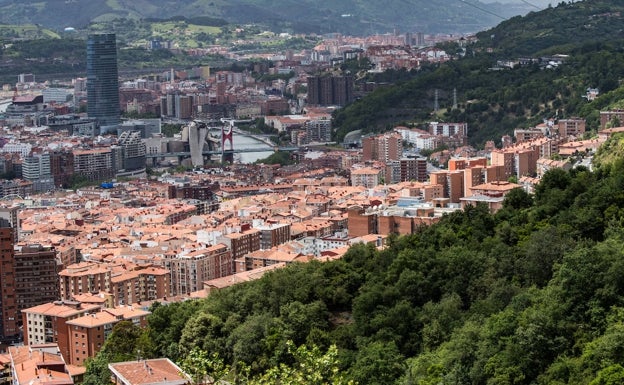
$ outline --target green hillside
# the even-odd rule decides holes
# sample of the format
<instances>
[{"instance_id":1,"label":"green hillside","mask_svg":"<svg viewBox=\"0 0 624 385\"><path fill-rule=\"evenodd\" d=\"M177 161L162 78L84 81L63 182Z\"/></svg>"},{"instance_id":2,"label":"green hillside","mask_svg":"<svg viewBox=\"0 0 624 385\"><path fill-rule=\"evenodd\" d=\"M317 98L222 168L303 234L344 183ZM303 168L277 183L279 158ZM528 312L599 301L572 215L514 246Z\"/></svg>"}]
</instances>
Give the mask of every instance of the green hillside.
<instances>
[{"instance_id":1,"label":"green hillside","mask_svg":"<svg viewBox=\"0 0 624 385\"><path fill-rule=\"evenodd\" d=\"M540 12L533 12L524 17L516 17L501 23L492 29L478 33L479 42L478 46L482 48L494 48L496 53L515 56L530 55L545 53L561 53L558 51L570 51L573 47L595 42L619 41L624 38L624 3L619 1L591 0L585 0L572 3L561 3L556 7L552 7Z\"/></svg>"},{"instance_id":2,"label":"green hillside","mask_svg":"<svg viewBox=\"0 0 624 385\"><path fill-rule=\"evenodd\" d=\"M69 26L81 28L93 21L108 21L118 18L156 18L167 19L173 16L191 17L201 15L222 18L231 23L250 23L270 25L276 31L314 32L318 33L337 32L362 34L366 33L391 32L395 29L450 33L475 32L496 24L502 19L525 13L533 8L522 2L514 4L485 4L477 0L465 1L450 0L434 2L423 0L395 0L383 2L348 0L197 0L185 2L162 0L50 0L32 1L0 0L0 23L10 24L35 23L59 30Z\"/></svg>"},{"instance_id":3,"label":"green hillside","mask_svg":"<svg viewBox=\"0 0 624 385\"><path fill-rule=\"evenodd\" d=\"M403 385L424 384L523 385L592 385L621 384L624 377L624 282L624 162L621 158L593 173L581 167L570 172L556 170L548 171L532 196L519 189L507 195L503 209L493 216L484 205L444 216L439 224L420 229L415 235L390 238L389 245L381 251L361 244L352 247L342 260L299 264L264 275L260 280L237 285L210 295L206 300L153 306L148 330L142 331L128 323L117 325L97 358L89 364L84 384L99 384L111 375L106 372L106 362L135 359L138 350L145 357L168 356L192 373L202 373L242 384L318 384Z\"/></svg>"},{"instance_id":4,"label":"green hillside","mask_svg":"<svg viewBox=\"0 0 624 385\"><path fill-rule=\"evenodd\" d=\"M138 69L160 71L164 68L209 65L216 67L226 67L232 62L220 56L204 56L200 58L167 50L147 50L148 42L154 38L169 43L172 47L181 49L206 47L218 43L231 46L248 52L287 49L309 49L318 44L319 38L314 36L296 37L290 35L280 36L266 30L263 26L249 25L237 28L222 19L202 16L188 18L178 17L165 20L159 19L116 19L105 22L93 22L84 30L72 30L56 33L40 26L30 25L0 25L0 60L2 67L0 74L0 84L13 83L18 73L33 72L39 80L61 79L84 75L85 67L86 38L88 33L94 33L115 31L117 37L119 52L119 67L122 74Z\"/></svg>"},{"instance_id":5,"label":"green hillside","mask_svg":"<svg viewBox=\"0 0 624 385\"><path fill-rule=\"evenodd\" d=\"M380 89L335 114L338 141L342 139L346 133L358 129L368 132L384 131L398 124L422 124L432 120L468 122L470 141L479 146L486 140L508 134L515 128L527 127L539 123L545 118L563 118L577 116L588 118L590 128L597 129L598 119L597 111L584 99L586 88L591 87L599 88L602 95L592 106L598 106L611 99L609 92L618 88L624 73L624 52L622 48L624 24L624 17L621 13L624 3L600 0L589 0L567 4L507 21L492 29L478 34L479 41L475 44L467 46L462 59L437 66L429 66L391 87ZM538 63L542 55L568 54L563 65L548 69ZM536 59L534 64L509 68L495 68L498 60L513 60L522 57ZM458 108L452 109L453 89L457 90ZM433 112L436 89L438 93L440 110ZM463 52L458 46L446 45L448 52Z\"/></svg>"},{"instance_id":6,"label":"green hillside","mask_svg":"<svg viewBox=\"0 0 624 385\"><path fill-rule=\"evenodd\" d=\"M60 38L59 34L49 29L43 28L41 26L25 24L23 25L4 25L0 24L0 37L9 39L13 38L26 39L42 39L51 38L55 39Z\"/></svg>"}]
</instances>

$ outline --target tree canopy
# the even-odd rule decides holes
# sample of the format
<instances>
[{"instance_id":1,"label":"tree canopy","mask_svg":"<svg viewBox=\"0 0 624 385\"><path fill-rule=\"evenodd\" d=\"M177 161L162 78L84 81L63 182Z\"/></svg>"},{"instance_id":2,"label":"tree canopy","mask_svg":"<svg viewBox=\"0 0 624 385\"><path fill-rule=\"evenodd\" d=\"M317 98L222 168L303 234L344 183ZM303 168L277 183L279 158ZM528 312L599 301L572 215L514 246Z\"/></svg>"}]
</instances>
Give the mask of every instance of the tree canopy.
<instances>
[{"instance_id":1,"label":"tree canopy","mask_svg":"<svg viewBox=\"0 0 624 385\"><path fill-rule=\"evenodd\" d=\"M259 384L280 380L284 383L332 383L333 374L340 373L342 383L377 384L612 384L620 380L624 363L622 336L624 332L624 210L624 162L618 161L595 170L548 171L533 196L518 190L508 196L502 209L494 215L481 205L444 216L438 224L421 228L412 236L392 236L384 250L365 244L354 245L340 261L297 264L266 274L263 278L221 290L202 300L153 306L147 332L140 333L128 325L117 327L99 356L88 367L88 375L97 370L100 360L130 358L139 345L146 356L166 356L197 369L197 373L218 373L220 378ZM323 379L311 380L308 359L319 365L330 365L316 370ZM329 353L330 364L322 364Z\"/></svg>"}]
</instances>

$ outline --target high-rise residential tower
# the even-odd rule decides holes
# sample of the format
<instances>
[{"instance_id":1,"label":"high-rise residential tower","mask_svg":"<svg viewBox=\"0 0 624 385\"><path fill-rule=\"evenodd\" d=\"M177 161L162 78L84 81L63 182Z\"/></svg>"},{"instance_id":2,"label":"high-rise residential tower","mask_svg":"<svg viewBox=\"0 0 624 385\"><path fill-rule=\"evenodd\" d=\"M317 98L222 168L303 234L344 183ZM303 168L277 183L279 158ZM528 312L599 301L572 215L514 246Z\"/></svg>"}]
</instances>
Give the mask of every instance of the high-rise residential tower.
<instances>
[{"instance_id":1,"label":"high-rise residential tower","mask_svg":"<svg viewBox=\"0 0 624 385\"><path fill-rule=\"evenodd\" d=\"M87 79L88 117L97 119L102 131L106 131L120 123L119 89L117 60L116 39L116 34L93 34L88 36L87 47Z\"/></svg>"},{"instance_id":2,"label":"high-rise residential tower","mask_svg":"<svg viewBox=\"0 0 624 385\"><path fill-rule=\"evenodd\" d=\"M307 101L309 105L319 105L323 106L332 105L344 106L350 103L354 100L353 89L354 80L352 76L332 76L327 75L323 76L309 76L307 79L308 94Z\"/></svg>"},{"instance_id":3,"label":"high-rise residential tower","mask_svg":"<svg viewBox=\"0 0 624 385\"><path fill-rule=\"evenodd\" d=\"M19 335L18 323L17 300L15 297L15 286L16 282L14 274L14 247L15 237L18 230L16 226L17 220L17 209L12 208L8 209L3 209L0 215L0 284L5 289L0 295L0 340L6 341Z\"/></svg>"}]
</instances>

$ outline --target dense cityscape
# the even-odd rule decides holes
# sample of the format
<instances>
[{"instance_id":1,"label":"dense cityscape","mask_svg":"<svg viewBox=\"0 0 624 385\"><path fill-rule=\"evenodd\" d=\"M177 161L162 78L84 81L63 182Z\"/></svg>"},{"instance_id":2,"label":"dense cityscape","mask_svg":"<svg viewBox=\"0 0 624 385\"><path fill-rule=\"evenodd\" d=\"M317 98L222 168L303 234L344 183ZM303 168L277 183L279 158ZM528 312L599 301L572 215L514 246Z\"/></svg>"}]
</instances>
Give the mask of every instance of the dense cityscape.
<instances>
[{"instance_id":1,"label":"dense cityscape","mask_svg":"<svg viewBox=\"0 0 624 385\"><path fill-rule=\"evenodd\" d=\"M592 159L603 144L623 131L624 109L605 108L599 112L599 129L591 130L581 116L551 117L498 138L492 137L479 147L469 144L470 125L465 121L442 121L433 112L430 119L394 125L381 134L356 130L339 139L333 126L334 112L389 84L384 82L360 81L363 74L418 70L461 59L476 36L397 33L356 38L337 34L326 35L313 49L246 54L217 45L187 50L190 55L218 54L231 60L253 64L236 70L203 66L182 69L168 68L134 77L119 74L117 36L112 33L89 34L86 46L86 77L39 82L33 73L21 73L14 84L3 84L0 106L0 277L0 334L2 345L0 384L81 384L90 361L96 357L117 325L124 322L146 329L153 307L198 300L238 284L258 280L267 273L299 263L336 261L344 257L354 245L384 251L395 237L413 235L453 214L479 206L494 214L505 208L506 196L521 190L532 196L544 175L553 170L593 170ZM166 356L144 360L139 349L135 360L108 364L115 384L168 384L213 383L216 370L200 380ZM534 64L542 72L566 66L567 55L554 54L496 62L495 72ZM166 40L149 41L148 50L175 49ZM589 83L584 99L590 102L599 97L600 91ZM365 63L366 68L348 69L356 63ZM435 91L434 112L441 109ZM456 89L450 109L457 109Z\"/></svg>"}]
</instances>

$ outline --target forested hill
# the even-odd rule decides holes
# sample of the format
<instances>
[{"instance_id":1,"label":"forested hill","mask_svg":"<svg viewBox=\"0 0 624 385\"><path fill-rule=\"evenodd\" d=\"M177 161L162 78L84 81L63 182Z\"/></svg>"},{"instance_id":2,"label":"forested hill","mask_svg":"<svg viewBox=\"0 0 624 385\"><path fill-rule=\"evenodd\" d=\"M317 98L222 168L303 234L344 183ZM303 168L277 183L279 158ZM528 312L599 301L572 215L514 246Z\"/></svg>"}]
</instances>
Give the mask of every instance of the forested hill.
<instances>
[{"instance_id":1,"label":"forested hill","mask_svg":"<svg viewBox=\"0 0 624 385\"><path fill-rule=\"evenodd\" d=\"M539 123L545 118L565 118L575 116L587 117L590 128L596 128L598 123L596 109L588 104L585 97L587 87L598 88L603 96L617 88L624 73L623 57L624 27L624 3L601 0L587 0L573 3L562 3L558 6L506 21L492 29L478 34L479 41L463 50L459 46L445 45L448 52L462 54L463 58L437 66L425 66L421 71L403 74L394 86L379 89L335 114L336 139L341 140L347 132L359 129L369 132L385 131L399 124L422 124L432 120L443 121L468 121L470 141L477 146L489 139L498 139L501 135L511 133L514 128L525 128ZM498 60L513 61L522 57L538 60L546 55L568 55L563 65L547 69L537 63L513 68L497 67ZM457 90L458 108L453 109L453 89ZM440 108L437 112L433 111L436 89Z\"/></svg>"},{"instance_id":2,"label":"forested hill","mask_svg":"<svg viewBox=\"0 0 624 385\"><path fill-rule=\"evenodd\" d=\"M59 30L69 26L81 28L93 21L104 21L119 18L140 19L150 17L155 18L207 16L224 19L233 24L244 24L251 23L267 25L277 32L293 31L299 33L337 33L359 34L390 33L395 29L411 31L415 29L426 33L457 33L474 32L493 26L502 19L524 14L535 7L519 1L508 4L493 2L445 0L432 1L422 0L394 0L382 1L332 0L205 0L180 1L158 0L118 0L114 1L100 0L74 0L70 1L50 0L31 1L23 0L0 0L0 23L15 24L32 23Z\"/></svg>"},{"instance_id":3,"label":"forested hill","mask_svg":"<svg viewBox=\"0 0 624 385\"><path fill-rule=\"evenodd\" d=\"M624 37L624 3L617 1L595 0L586 0L568 3L562 2L556 7L551 7L539 12L532 12L524 17L516 17L502 22L494 28L478 33L479 42L477 46L493 48L502 54L514 57L525 55L534 55L565 52L592 42L621 41Z\"/></svg>"},{"instance_id":4,"label":"forested hill","mask_svg":"<svg viewBox=\"0 0 624 385\"><path fill-rule=\"evenodd\" d=\"M204 371L213 376L245 384L346 384L353 380L361 385L410 384L517 384L566 384L583 385L622 384L624 375L624 160L607 156L603 150L601 167L594 173L580 167L572 171L550 170L532 196L519 189L506 196L503 209L493 216L482 205L443 217L439 224L420 229L415 235L391 238L387 247L380 251L365 245L353 246L341 261L301 263L267 274L263 278L214 293L205 300L154 306L147 332L122 322L115 330L96 359L89 364L85 384L101 384L108 361L134 359L138 348L145 357L168 356L193 373ZM623 137L616 137L604 148L618 148Z\"/></svg>"}]
</instances>

